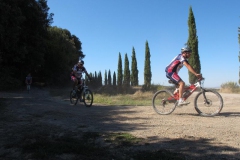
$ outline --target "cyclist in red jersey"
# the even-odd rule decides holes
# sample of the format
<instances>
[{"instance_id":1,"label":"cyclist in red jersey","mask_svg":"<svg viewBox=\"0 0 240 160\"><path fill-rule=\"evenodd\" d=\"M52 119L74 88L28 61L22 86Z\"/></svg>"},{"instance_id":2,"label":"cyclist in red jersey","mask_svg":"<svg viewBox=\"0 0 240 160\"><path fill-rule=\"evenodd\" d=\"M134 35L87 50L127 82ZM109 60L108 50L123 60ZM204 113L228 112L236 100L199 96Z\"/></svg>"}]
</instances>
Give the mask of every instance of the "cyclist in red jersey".
<instances>
[{"instance_id":1,"label":"cyclist in red jersey","mask_svg":"<svg viewBox=\"0 0 240 160\"><path fill-rule=\"evenodd\" d=\"M168 78L175 83L179 85L179 95L178 106L180 106L185 105L190 103L188 102L183 101L182 97L183 93L183 90L185 86L185 82L182 80L178 74L179 70L185 65L189 71L195 75L196 77L201 78L201 74L197 73L192 67L189 63L187 59L191 56L191 49L187 47L185 47L181 49L181 54L177 55L170 63L166 68L165 70L166 72L166 77Z\"/></svg>"}]
</instances>

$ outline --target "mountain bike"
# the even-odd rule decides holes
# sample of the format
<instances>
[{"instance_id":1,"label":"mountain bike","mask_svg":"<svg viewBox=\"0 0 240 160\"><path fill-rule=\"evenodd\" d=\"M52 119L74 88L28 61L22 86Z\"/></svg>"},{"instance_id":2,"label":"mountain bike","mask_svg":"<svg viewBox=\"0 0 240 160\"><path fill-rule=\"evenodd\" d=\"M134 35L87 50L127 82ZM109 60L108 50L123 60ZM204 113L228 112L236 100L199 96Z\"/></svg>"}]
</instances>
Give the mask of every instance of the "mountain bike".
<instances>
[{"instance_id":1,"label":"mountain bike","mask_svg":"<svg viewBox=\"0 0 240 160\"><path fill-rule=\"evenodd\" d=\"M194 99L194 107L198 114L202 116L214 116L220 113L223 107L223 101L222 97L217 91L209 89L206 89L202 87L203 84L205 79L203 77L202 79L198 79L196 83L191 85L184 88L183 95L183 99L184 101L188 99L192 94L194 92L199 88L201 90L197 94ZM161 115L167 115L172 113L176 108L178 104L179 96L178 88L178 84L174 84L171 80L168 82L175 85L176 88L174 94L169 90L163 90L157 91L154 95L152 99L152 105L155 111L156 112Z\"/></svg>"},{"instance_id":2,"label":"mountain bike","mask_svg":"<svg viewBox=\"0 0 240 160\"><path fill-rule=\"evenodd\" d=\"M93 94L92 92L88 87L85 82L85 80L83 77L81 80L81 83L77 85L76 89L76 93L73 93L73 91L70 92L70 102L75 105L79 102L83 102L84 103L86 107L91 107L93 102Z\"/></svg>"}]
</instances>

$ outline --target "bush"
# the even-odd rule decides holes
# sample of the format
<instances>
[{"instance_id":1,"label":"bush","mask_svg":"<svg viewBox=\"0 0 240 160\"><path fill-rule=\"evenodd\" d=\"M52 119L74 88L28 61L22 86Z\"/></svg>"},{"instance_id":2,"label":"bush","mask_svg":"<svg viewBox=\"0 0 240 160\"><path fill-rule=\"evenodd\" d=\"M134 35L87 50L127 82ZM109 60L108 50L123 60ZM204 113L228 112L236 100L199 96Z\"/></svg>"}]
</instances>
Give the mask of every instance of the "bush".
<instances>
[{"instance_id":1,"label":"bush","mask_svg":"<svg viewBox=\"0 0 240 160\"><path fill-rule=\"evenodd\" d=\"M224 83L221 85L220 92L233 93L238 93L239 91L239 85L235 82L230 82L232 81Z\"/></svg>"},{"instance_id":2,"label":"bush","mask_svg":"<svg viewBox=\"0 0 240 160\"><path fill-rule=\"evenodd\" d=\"M0 71L0 90L9 90L13 89L20 88L23 82L23 80L19 79L18 79L12 75L10 74L12 73L10 69L8 69L2 68Z\"/></svg>"}]
</instances>

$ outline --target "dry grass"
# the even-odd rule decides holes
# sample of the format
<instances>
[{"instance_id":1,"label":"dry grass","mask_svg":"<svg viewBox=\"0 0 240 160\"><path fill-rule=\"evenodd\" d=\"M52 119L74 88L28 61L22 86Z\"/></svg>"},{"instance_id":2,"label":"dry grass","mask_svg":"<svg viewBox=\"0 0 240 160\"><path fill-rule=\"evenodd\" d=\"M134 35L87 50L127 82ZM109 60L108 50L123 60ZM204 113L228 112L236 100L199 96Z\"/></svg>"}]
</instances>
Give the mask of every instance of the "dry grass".
<instances>
[{"instance_id":1,"label":"dry grass","mask_svg":"<svg viewBox=\"0 0 240 160\"><path fill-rule=\"evenodd\" d=\"M238 88L221 88L219 91L219 92L224 93L240 93L240 89Z\"/></svg>"},{"instance_id":2,"label":"dry grass","mask_svg":"<svg viewBox=\"0 0 240 160\"><path fill-rule=\"evenodd\" d=\"M222 84L220 89L219 92L226 93L240 93L240 89L239 85L235 82L227 82Z\"/></svg>"},{"instance_id":3,"label":"dry grass","mask_svg":"<svg viewBox=\"0 0 240 160\"><path fill-rule=\"evenodd\" d=\"M149 91L150 92L142 92L140 89L133 94L124 94L108 95L98 94L94 94L94 103L98 103L108 105L131 105L138 106L147 105L147 106L151 105L152 101L152 98L154 93Z\"/></svg>"},{"instance_id":4,"label":"dry grass","mask_svg":"<svg viewBox=\"0 0 240 160\"><path fill-rule=\"evenodd\" d=\"M152 97L154 93L149 91L148 92L144 92L140 90L136 91L133 95L130 95L132 99L137 100L143 99L147 99L152 98Z\"/></svg>"}]
</instances>

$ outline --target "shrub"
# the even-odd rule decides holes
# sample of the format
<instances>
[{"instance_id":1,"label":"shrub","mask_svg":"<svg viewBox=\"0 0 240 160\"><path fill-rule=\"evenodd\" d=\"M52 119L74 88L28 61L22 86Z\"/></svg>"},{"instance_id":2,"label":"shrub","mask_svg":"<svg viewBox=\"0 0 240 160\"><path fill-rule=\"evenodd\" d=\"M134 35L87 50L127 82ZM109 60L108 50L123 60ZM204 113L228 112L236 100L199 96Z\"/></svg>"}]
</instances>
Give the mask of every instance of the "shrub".
<instances>
[{"instance_id":1,"label":"shrub","mask_svg":"<svg viewBox=\"0 0 240 160\"><path fill-rule=\"evenodd\" d=\"M237 83L235 82L230 82L232 81L224 83L221 85L220 92L232 93L236 93L239 92L239 87Z\"/></svg>"},{"instance_id":2,"label":"shrub","mask_svg":"<svg viewBox=\"0 0 240 160\"><path fill-rule=\"evenodd\" d=\"M7 69L1 69L0 72L0 90L9 90L19 88L22 84L25 79L23 80L17 78L10 74L13 73Z\"/></svg>"}]
</instances>

